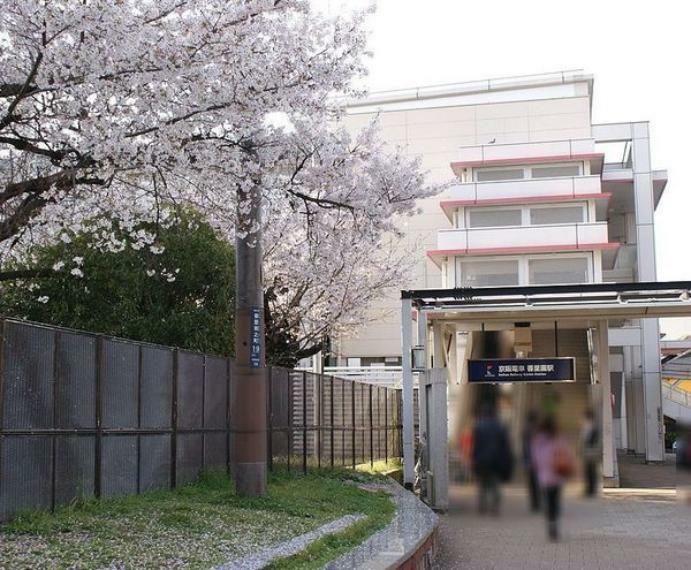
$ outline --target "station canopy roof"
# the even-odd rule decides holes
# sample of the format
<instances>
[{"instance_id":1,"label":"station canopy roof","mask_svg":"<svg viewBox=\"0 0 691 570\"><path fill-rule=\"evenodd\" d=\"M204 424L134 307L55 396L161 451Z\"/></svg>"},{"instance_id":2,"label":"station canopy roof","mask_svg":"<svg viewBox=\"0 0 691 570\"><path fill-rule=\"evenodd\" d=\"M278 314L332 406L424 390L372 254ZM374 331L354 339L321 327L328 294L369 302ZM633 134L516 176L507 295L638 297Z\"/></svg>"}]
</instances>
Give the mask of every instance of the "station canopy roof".
<instances>
[{"instance_id":1,"label":"station canopy roof","mask_svg":"<svg viewBox=\"0 0 691 570\"><path fill-rule=\"evenodd\" d=\"M425 311L429 318L462 321L527 321L572 319L580 320L628 319L675 317L691 317L691 281L671 281L666 282L612 283L599 283L564 285L538 285L495 287L405 290L401 292L401 299L410 299L414 308Z\"/></svg>"}]
</instances>

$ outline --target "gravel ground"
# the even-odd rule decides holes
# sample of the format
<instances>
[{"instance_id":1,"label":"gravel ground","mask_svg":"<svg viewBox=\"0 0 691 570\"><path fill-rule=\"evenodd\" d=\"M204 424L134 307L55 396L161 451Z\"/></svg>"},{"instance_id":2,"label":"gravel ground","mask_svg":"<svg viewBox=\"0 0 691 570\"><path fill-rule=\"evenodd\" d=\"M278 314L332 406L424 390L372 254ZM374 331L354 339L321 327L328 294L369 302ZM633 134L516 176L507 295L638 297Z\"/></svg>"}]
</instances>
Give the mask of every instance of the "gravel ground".
<instances>
[{"instance_id":1,"label":"gravel ground","mask_svg":"<svg viewBox=\"0 0 691 570\"><path fill-rule=\"evenodd\" d=\"M225 475L174 491L162 491L102 501L93 501L49 513L31 513L0 527L0 569L124 569L160 568L210 569L231 560L243 558L310 532L329 522L361 512L368 503L370 493L359 490L334 477L284 475L272 478L268 498L250 499L236 497Z\"/></svg>"}]
</instances>

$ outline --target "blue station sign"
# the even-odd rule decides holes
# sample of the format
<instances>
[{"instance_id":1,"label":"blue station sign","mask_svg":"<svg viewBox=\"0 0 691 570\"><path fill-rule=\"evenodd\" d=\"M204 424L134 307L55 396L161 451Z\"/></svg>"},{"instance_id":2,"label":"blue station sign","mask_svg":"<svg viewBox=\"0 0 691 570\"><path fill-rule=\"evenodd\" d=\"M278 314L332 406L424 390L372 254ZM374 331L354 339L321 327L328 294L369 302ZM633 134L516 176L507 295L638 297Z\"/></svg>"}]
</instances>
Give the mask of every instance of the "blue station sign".
<instances>
[{"instance_id":1,"label":"blue station sign","mask_svg":"<svg viewBox=\"0 0 691 570\"><path fill-rule=\"evenodd\" d=\"M510 359L480 359L468 361L468 383L532 382L575 382L575 357L562 357L560 358L532 358Z\"/></svg>"}]
</instances>

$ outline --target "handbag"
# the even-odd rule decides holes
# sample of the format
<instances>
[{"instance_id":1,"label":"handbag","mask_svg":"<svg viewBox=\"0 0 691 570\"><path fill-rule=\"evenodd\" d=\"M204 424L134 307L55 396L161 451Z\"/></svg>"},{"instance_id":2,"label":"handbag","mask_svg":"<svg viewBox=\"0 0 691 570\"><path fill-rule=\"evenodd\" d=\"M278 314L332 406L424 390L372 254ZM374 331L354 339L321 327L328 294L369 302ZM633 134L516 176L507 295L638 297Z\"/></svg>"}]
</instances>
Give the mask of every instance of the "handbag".
<instances>
[{"instance_id":1,"label":"handbag","mask_svg":"<svg viewBox=\"0 0 691 570\"><path fill-rule=\"evenodd\" d=\"M555 446L553 454L553 467L554 471L558 476L566 479L572 477L575 471L575 466L571 455L563 444L559 444Z\"/></svg>"}]
</instances>

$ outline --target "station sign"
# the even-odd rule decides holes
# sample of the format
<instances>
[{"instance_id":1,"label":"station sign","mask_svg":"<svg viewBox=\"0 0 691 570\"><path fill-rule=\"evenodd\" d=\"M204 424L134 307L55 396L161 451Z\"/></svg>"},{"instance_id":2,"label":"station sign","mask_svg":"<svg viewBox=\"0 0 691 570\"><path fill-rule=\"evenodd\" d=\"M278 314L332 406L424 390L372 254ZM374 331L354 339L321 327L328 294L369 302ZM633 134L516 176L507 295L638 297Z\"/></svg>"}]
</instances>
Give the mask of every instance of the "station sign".
<instances>
[{"instance_id":1,"label":"station sign","mask_svg":"<svg viewBox=\"0 0 691 570\"><path fill-rule=\"evenodd\" d=\"M575 371L575 357L557 357L551 358L477 359L468 361L468 383L532 382L574 382L576 378Z\"/></svg>"},{"instance_id":2,"label":"station sign","mask_svg":"<svg viewBox=\"0 0 691 570\"><path fill-rule=\"evenodd\" d=\"M262 334L261 323L263 316L263 310L259 307L252 307L250 314L250 368L261 368L262 344Z\"/></svg>"}]
</instances>

